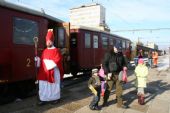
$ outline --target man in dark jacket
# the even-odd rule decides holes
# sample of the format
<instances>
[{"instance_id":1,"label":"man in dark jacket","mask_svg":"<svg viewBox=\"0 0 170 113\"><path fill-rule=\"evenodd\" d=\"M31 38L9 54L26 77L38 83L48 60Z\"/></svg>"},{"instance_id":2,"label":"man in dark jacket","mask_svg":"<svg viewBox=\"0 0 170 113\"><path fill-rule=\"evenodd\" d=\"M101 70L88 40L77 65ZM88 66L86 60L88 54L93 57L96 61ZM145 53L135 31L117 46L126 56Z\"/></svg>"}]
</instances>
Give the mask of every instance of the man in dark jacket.
<instances>
[{"instance_id":1,"label":"man in dark jacket","mask_svg":"<svg viewBox=\"0 0 170 113\"><path fill-rule=\"evenodd\" d=\"M111 91L113 86L114 85L116 89L116 93L117 107L123 107L123 108L127 107L123 105L122 94L123 90L122 85L122 83L119 79L118 81L118 76L121 70L122 71L123 69L126 65L125 59L121 51L121 46L120 44L116 44L113 49L113 46L112 49L108 52L105 54L104 59L103 65L105 73L105 74L110 76L108 80L107 81L107 85L105 93L104 98L103 106L107 106L107 102Z\"/></svg>"}]
</instances>

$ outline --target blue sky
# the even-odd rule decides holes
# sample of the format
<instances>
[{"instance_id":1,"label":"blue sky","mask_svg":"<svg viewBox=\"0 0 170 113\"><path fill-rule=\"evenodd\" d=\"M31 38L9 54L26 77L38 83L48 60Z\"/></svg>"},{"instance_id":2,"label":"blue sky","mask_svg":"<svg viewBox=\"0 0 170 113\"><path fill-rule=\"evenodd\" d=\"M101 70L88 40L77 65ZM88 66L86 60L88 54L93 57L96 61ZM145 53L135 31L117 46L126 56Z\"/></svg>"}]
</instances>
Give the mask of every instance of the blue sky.
<instances>
[{"instance_id":1,"label":"blue sky","mask_svg":"<svg viewBox=\"0 0 170 113\"><path fill-rule=\"evenodd\" d=\"M106 22L112 31L121 30L145 29L167 28L170 28L170 0L93 0L93 2L96 2L102 4L106 9ZM45 9L45 13L46 12L57 17L58 18L68 22L69 20L69 9L79 6L83 4L87 4L92 3L92 0L5 0L18 4L28 6L35 9L40 10L40 7L41 8ZM137 40L139 36L139 40L145 43L148 41L149 42L154 42L158 45L160 49L164 49L170 46L170 29L168 30L147 31L133 32L112 32L115 34L126 37L132 40L133 41L137 41Z\"/></svg>"}]
</instances>

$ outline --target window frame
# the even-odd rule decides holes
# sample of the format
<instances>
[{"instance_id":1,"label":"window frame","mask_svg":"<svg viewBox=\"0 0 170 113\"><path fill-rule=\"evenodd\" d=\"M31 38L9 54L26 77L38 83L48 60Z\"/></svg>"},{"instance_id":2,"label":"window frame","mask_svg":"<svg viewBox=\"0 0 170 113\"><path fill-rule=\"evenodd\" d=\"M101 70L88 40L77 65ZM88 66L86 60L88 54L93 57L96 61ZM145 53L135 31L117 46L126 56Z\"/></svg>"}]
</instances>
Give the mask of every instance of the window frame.
<instances>
[{"instance_id":1,"label":"window frame","mask_svg":"<svg viewBox=\"0 0 170 113\"><path fill-rule=\"evenodd\" d=\"M93 48L94 48L96 49L99 48L99 36L98 35L93 35ZM95 41L95 38L96 38L96 41ZM95 43L96 42L96 43Z\"/></svg>"},{"instance_id":2,"label":"window frame","mask_svg":"<svg viewBox=\"0 0 170 113\"><path fill-rule=\"evenodd\" d=\"M89 32L85 32L84 35L84 48L91 48L92 47L91 44L91 34Z\"/></svg>"},{"instance_id":3,"label":"window frame","mask_svg":"<svg viewBox=\"0 0 170 113\"><path fill-rule=\"evenodd\" d=\"M65 33L66 33L64 28L62 27L58 27L57 30L57 47L61 48L65 48L66 46L66 37ZM60 35L61 32L60 31L61 29L63 34L62 35L63 39L60 38L61 33ZM62 40L63 41L61 41L61 40ZM62 45L61 43L62 42Z\"/></svg>"},{"instance_id":4,"label":"window frame","mask_svg":"<svg viewBox=\"0 0 170 113\"><path fill-rule=\"evenodd\" d=\"M107 49L108 47L108 42L109 44L108 39L108 37L104 35L102 35L101 38L102 43L100 44L102 44L102 48ZM104 43L107 42L106 44Z\"/></svg>"},{"instance_id":5,"label":"window frame","mask_svg":"<svg viewBox=\"0 0 170 113\"><path fill-rule=\"evenodd\" d=\"M12 21L13 23L13 30L12 34L13 32L12 37L13 35L12 40L13 44L20 45L32 45L30 46L34 45L34 37L38 37L39 35L39 25L37 21L26 18L19 17L15 16ZM22 23L25 23L29 25L29 24L31 25L27 27L30 27L30 29L26 28L28 29L22 30L25 28L18 28L23 26L20 25L22 24L17 23L17 19L18 21L20 20L24 22ZM29 32L30 31L34 32L34 34ZM30 22L31 23L26 23L26 22ZM26 26L25 24L24 27ZM18 30L18 35L17 33ZM35 36L30 36L33 35Z\"/></svg>"}]
</instances>

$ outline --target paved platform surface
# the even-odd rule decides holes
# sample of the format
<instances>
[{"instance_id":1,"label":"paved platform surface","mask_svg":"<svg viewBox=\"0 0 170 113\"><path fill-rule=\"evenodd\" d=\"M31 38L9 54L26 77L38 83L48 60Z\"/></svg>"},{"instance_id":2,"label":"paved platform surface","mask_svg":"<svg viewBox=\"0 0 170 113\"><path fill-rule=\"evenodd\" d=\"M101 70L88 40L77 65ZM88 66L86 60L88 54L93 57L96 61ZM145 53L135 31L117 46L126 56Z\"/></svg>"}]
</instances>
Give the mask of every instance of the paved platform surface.
<instances>
[{"instance_id":1,"label":"paved platform surface","mask_svg":"<svg viewBox=\"0 0 170 113\"><path fill-rule=\"evenodd\" d=\"M36 96L25 99L20 101L16 101L6 105L0 106L0 113L170 113L170 73L168 55L159 57L159 64L157 68L155 68L149 69L148 82L148 86L146 90L146 104L144 105L139 105L137 102L136 89L134 85L135 80L135 76L133 72L133 70L129 70L128 75L128 83L124 85L124 91L123 95L124 99L124 103L130 107L128 109L116 108L114 88L109 99L109 106L107 107L102 108L102 106L100 111L94 111L90 110L88 106L92 98L92 96L88 88L87 87L87 80L83 80L76 84L72 84L72 85L62 89L62 101L59 103L54 105L50 104L49 104L42 106L37 106L37 100ZM100 106L102 103L102 97L101 100L99 104Z\"/></svg>"}]
</instances>

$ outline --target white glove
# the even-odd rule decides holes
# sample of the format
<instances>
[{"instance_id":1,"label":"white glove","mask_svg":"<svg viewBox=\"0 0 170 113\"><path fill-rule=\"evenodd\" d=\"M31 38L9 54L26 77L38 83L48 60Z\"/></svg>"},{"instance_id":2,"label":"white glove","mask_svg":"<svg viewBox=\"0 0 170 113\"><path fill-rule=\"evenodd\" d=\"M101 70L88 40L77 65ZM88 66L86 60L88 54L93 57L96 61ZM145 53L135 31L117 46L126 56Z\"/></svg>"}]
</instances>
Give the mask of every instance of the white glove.
<instances>
[{"instance_id":1,"label":"white glove","mask_svg":"<svg viewBox=\"0 0 170 113\"><path fill-rule=\"evenodd\" d=\"M34 60L36 63L36 67L40 67L40 57L36 56L35 58L34 56Z\"/></svg>"},{"instance_id":2,"label":"white glove","mask_svg":"<svg viewBox=\"0 0 170 113\"><path fill-rule=\"evenodd\" d=\"M40 59L37 55L35 58L34 56L34 61L36 61L40 60Z\"/></svg>"},{"instance_id":3,"label":"white glove","mask_svg":"<svg viewBox=\"0 0 170 113\"><path fill-rule=\"evenodd\" d=\"M113 73L108 73L108 80L111 80L112 74Z\"/></svg>"}]
</instances>

